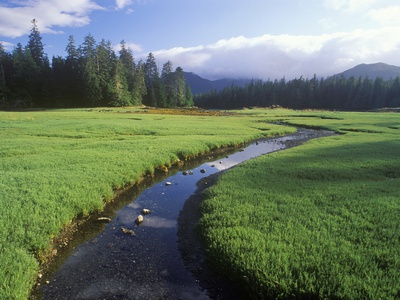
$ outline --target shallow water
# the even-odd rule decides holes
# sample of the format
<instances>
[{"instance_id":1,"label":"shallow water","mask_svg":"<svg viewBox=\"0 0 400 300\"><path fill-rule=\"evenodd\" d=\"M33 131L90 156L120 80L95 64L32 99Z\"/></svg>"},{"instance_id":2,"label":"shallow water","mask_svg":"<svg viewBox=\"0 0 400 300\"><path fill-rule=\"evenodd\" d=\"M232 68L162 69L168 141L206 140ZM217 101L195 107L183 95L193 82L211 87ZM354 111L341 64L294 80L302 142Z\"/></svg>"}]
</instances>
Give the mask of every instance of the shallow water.
<instances>
[{"instance_id":1,"label":"shallow water","mask_svg":"<svg viewBox=\"0 0 400 300\"><path fill-rule=\"evenodd\" d=\"M278 138L268 139L256 142L237 152L188 169L193 175L184 175L182 171L149 186L131 199L129 204L114 212L104 212L101 216L113 218L111 222L101 226L102 230L98 235L90 238L70 251L62 266L49 279L49 283L42 286L39 297L45 299L210 299L206 291L202 289L194 277L185 267L177 246L177 218L185 202L196 190L196 182L203 178L220 171L229 168L254 157L284 149L315 137L328 135L328 132L301 129L298 133ZM143 208L150 209L151 213L144 216L144 221L140 226L136 225L135 220ZM124 228L135 231L134 235L123 233L120 228ZM81 235L86 236L83 231Z\"/></svg>"}]
</instances>

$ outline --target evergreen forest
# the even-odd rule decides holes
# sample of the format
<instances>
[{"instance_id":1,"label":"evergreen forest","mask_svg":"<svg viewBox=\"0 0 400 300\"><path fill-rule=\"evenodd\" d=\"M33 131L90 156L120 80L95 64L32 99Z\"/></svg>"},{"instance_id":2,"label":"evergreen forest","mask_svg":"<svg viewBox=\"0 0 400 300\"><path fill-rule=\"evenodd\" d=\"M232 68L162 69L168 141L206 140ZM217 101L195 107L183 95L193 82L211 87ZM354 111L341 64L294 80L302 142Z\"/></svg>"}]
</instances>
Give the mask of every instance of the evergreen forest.
<instances>
[{"instance_id":1,"label":"evergreen forest","mask_svg":"<svg viewBox=\"0 0 400 300\"><path fill-rule=\"evenodd\" d=\"M52 56L51 63L44 49L44 45L35 19L34 18L26 47L19 43L11 52L7 52L0 42L0 109L17 109L35 107L55 108L113 106L131 106L144 105L156 107L185 107L195 105L202 108L225 109L236 109L244 107L264 107L279 106L295 109L310 109L363 110L400 106L400 76L387 80L380 78L332 76L327 78L319 78L315 75L311 79L302 77L289 80L283 78L279 80L253 80L244 86L229 85L220 91L216 90L193 96L190 87L186 82L182 67L174 69L171 61L164 62L160 73L155 56L150 52L145 60L136 62L132 52L123 40L120 44L120 50L116 53L111 42L103 39L99 42L89 33L84 39L82 44L77 46L73 35L69 36L66 48L66 57Z\"/></svg>"},{"instance_id":2,"label":"evergreen forest","mask_svg":"<svg viewBox=\"0 0 400 300\"><path fill-rule=\"evenodd\" d=\"M343 76L334 76L326 78L318 78L315 74L312 79L306 79L302 77L287 81L283 78L280 80L271 81L253 80L243 87L235 86L229 86L220 91L213 91L196 96L194 101L197 106L204 108L213 108L236 109L244 107L263 107L280 106L295 109L325 109L348 110L357 110L361 111L386 107L400 107L400 77L388 80L384 80L379 77L372 79L359 77L357 79L353 77L347 78Z\"/></svg>"},{"instance_id":3,"label":"evergreen forest","mask_svg":"<svg viewBox=\"0 0 400 300\"><path fill-rule=\"evenodd\" d=\"M193 106L193 97L189 87L185 81L183 70L180 66L173 70L172 62L168 61L163 66L160 74L156 60L153 54L149 53L146 61L135 62L132 52L123 40L117 54L110 41L102 40L98 43L91 34L86 35L82 44L77 47L73 35L69 36L68 43L66 47L66 57L52 57L51 63L44 49L42 38L35 19L34 18L27 45L23 46L19 42L11 53L6 52L4 47L0 42L0 109L17 109L35 107L57 108L62 107L126 106L139 105L145 105L159 107L176 107Z\"/></svg>"}]
</instances>

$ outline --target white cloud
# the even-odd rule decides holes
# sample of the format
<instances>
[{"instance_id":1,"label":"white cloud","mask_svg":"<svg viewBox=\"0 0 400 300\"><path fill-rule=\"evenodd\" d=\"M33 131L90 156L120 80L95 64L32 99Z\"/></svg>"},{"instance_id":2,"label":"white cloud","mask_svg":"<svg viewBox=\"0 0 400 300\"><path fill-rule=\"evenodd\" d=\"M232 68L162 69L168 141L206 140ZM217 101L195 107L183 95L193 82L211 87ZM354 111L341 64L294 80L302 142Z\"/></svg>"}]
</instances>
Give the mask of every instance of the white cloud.
<instances>
[{"instance_id":1,"label":"white cloud","mask_svg":"<svg viewBox=\"0 0 400 300\"><path fill-rule=\"evenodd\" d=\"M115 0L117 9L122 9L131 4L132 4L133 1L131 0Z\"/></svg>"},{"instance_id":2,"label":"white cloud","mask_svg":"<svg viewBox=\"0 0 400 300\"><path fill-rule=\"evenodd\" d=\"M301 77L299 76L311 77L315 74L325 77L337 73L361 63L382 62L399 65L398 54L400 50L400 43L399 28L390 27L380 29L368 30L357 30L347 33L339 33L318 35L265 35L253 38L247 38L242 36L221 40L209 45L187 48L180 47L152 52L160 62L171 60L175 66L180 66L186 71L194 72L207 78L214 79L226 77L243 77L269 79Z\"/></svg>"},{"instance_id":3,"label":"white cloud","mask_svg":"<svg viewBox=\"0 0 400 300\"><path fill-rule=\"evenodd\" d=\"M153 53L158 60L165 61L169 60L175 64L179 62L178 66L184 66L188 69L202 68L212 58L210 52L211 50L206 47L200 46L198 47L193 47L189 48L177 47L170 49L159 50L154 52ZM213 48L213 45L209 46Z\"/></svg>"},{"instance_id":4,"label":"white cloud","mask_svg":"<svg viewBox=\"0 0 400 300\"><path fill-rule=\"evenodd\" d=\"M141 45L133 43L127 43L127 47L130 49L134 52L142 52L143 50Z\"/></svg>"},{"instance_id":5,"label":"white cloud","mask_svg":"<svg viewBox=\"0 0 400 300\"><path fill-rule=\"evenodd\" d=\"M54 26L71 27L78 27L86 25L90 22L89 14L94 10L102 10L103 8L90 0L69 0L65 1L51 0L26 0L22 1L10 1L7 3L0 4L0 35L8 37L16 37L24 35L28 33L31 27L31 20L34 18L38 20L41 33L57 33L53 28Z\"/></svg>"},{"instance_id":6,"label":"white cloud","mask_svg":"<svg viewBox=\"0 0 400 300\"><path fill-rule=\"evenodd\" d=\"M3 46L6 51L8 51L12 50L15 45L11 43L3 41L0 41L0 42Z\"/></svg>"},{"instance_id":7,"label":"white cloud","mask_svg":"<svg viewBox=\"0 0 400 300\"><path fill-rule=\"evenodd\" d=\"M135 52L139 52L139 53L143 51L142 46L134 43L126 43L126 47L130 49L131 51ZM117 52L121 50L121 45L119 44L113 46L114 50L115 51Z\"/></svg>"},{"instance_id":8,"label":"white cloud","mask_svg":"<svg viewBox=\"0 0 400 300\"><path fill-rule=\"evenodd\" d=\"M384 25L388 25L390 26L395 25L400 26L400 17L399 19L400 11L400 6L389 6L389 7L378 9L371 9L367 14L367 16L376 21Z\"/></svg>"}]
</instances>

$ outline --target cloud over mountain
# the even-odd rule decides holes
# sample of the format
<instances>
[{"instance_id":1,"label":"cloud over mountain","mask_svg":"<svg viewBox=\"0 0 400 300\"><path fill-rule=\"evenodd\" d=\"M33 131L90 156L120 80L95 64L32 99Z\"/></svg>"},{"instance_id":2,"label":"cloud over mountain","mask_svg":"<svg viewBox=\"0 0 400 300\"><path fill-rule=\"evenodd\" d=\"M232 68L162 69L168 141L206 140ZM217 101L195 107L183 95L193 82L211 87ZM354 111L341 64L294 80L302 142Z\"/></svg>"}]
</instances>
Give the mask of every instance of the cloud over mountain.
<instances>
[{"instance_id":1,"label":"cloud over mountain","mask_svg":"<svg viewBox=\"0 0 400 300\"><path fill-rule=\"evenodd\" d=\"M161 61L171 60L174 64L196 73L212 79L232 76L232 74L241 74L241 76L268 79L273 79L285 76L289 78L304 76L311 77L315 74L322 76L330 75L360 63L367 62L375 62L384 60L388 63L398 64L397 55L399 51L400 37L397 33L400 28L392 27L385 27L380 29L360 30L319 35L267 35L251 38L247 38L242 36L218 41L213 44L184 48L183 47L155 51L154 55Z\"/></svg>"}]
</instances>

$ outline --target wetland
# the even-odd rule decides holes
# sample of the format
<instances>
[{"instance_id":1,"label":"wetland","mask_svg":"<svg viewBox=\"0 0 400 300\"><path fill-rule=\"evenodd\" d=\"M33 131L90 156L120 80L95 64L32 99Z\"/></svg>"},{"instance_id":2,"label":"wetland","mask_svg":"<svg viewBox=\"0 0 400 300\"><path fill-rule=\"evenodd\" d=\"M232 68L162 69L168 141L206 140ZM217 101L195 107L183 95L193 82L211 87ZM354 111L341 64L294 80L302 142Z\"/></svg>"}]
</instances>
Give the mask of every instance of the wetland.
<instances>
[{"instance_id":1,"label":"wetland","mask_svg":"<svg viewBox=\"0 0 400 300\"><path fill-rule=\"evenodd\" d=\"M196 219L186 217L199 210L194 206L189 210L191 201L186 207L186 211L181 211L187 199L194 196L199 181L205 187L207 182L213 182L209 175L215 175L249 159L297 145L312 138L330 135L332 132L301 129L297 133L287 136L260 140L239 149L227 151L221 154L211 152L207 157L207 162L195 162L184 164L171 171L177 173L166 178L157 178L155 183L146 183L140 194L137 190L132 202L115 212L101 213L104 218L112 217L99 233L66 253L66 257L56 258L64 263L56 270L42 279L41 289L37 294L37 299L194 299L220 299L231 294L231 287L221 279L209 286L211 273L205 264L203 256L199 249L200 244L194 240ZM143 209L148 209L152 212L144 216L144 222L138 225L135 221L137 216L141 214ZM178 241L178 218L182 212L180 226L180 233ZM90 237L91 233L84 233L82 228L78 234ZM101 216L97 215L92 217L94 225ZM210 273L206 276L198 271L204 269ZM120 229L132 230L130 234ZM193 272L194 266L198 266L197 271ZM127 195L121 194L120 197L127 198ZM126 191L131 198L132 192Z\"/></svg>"}]
</instances>

